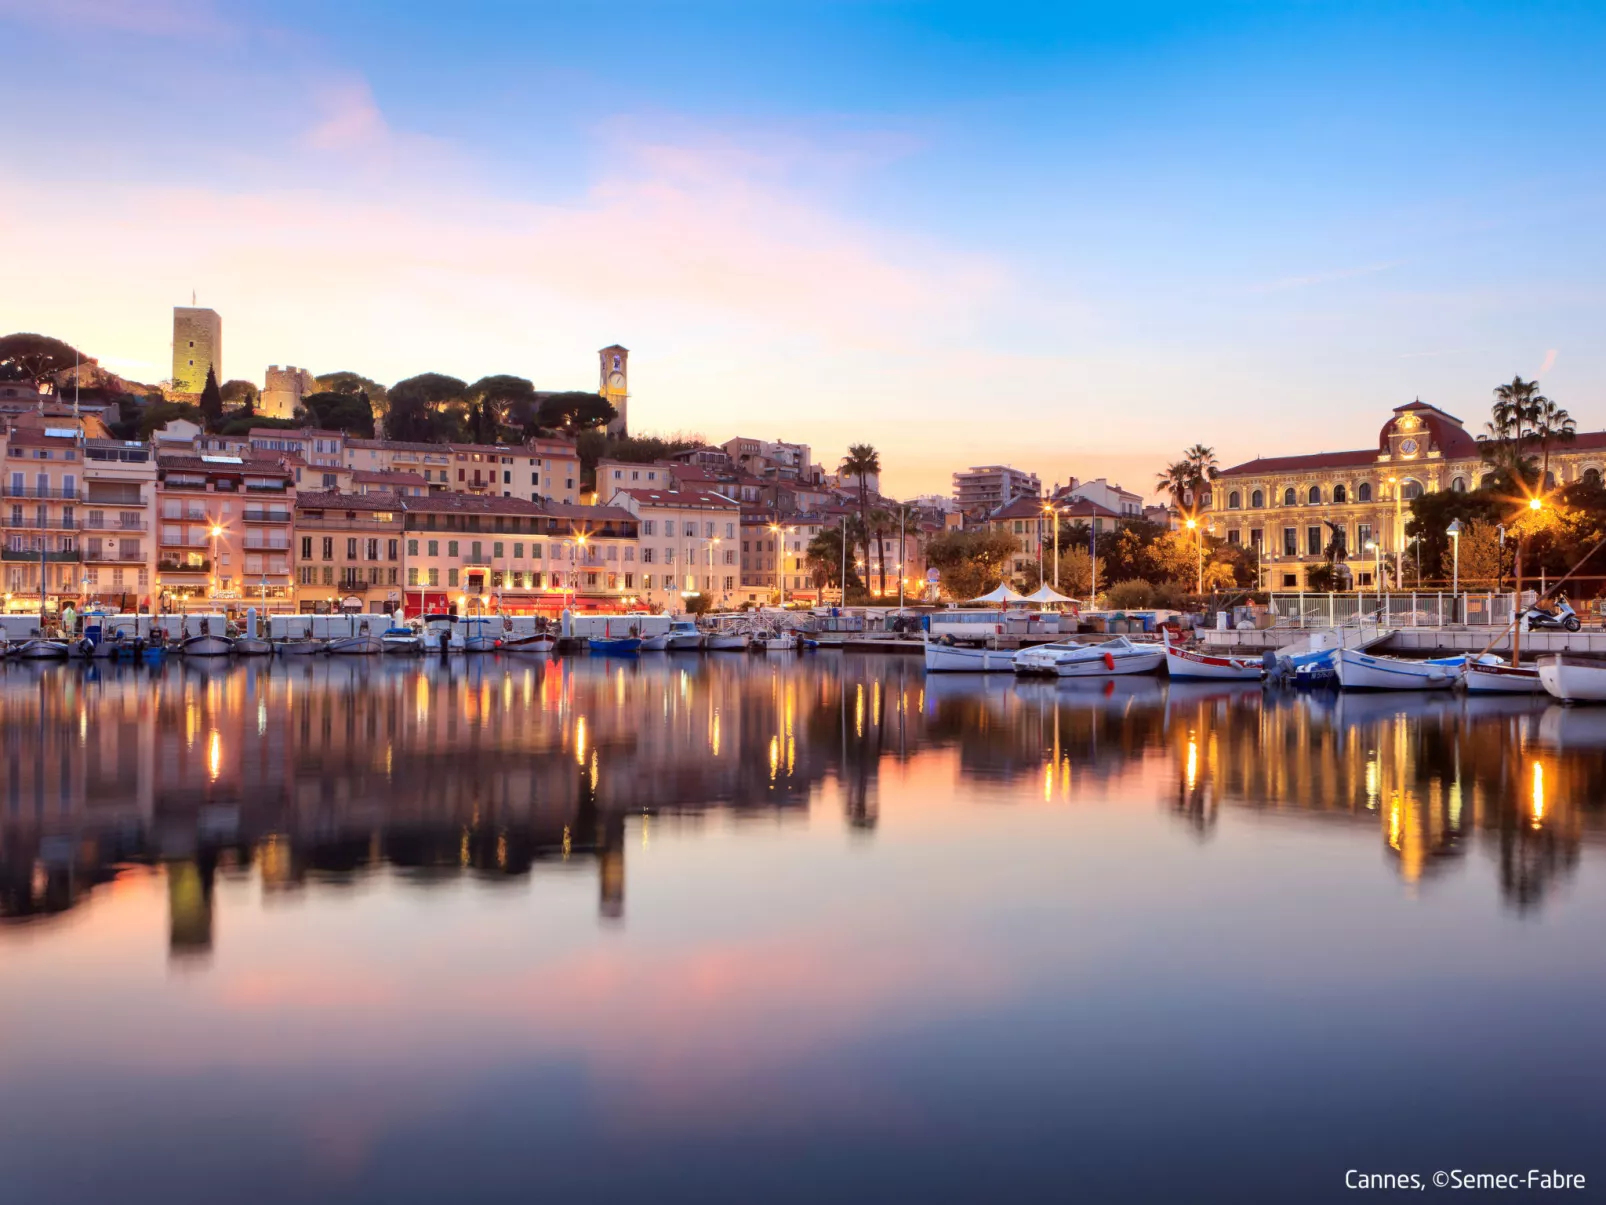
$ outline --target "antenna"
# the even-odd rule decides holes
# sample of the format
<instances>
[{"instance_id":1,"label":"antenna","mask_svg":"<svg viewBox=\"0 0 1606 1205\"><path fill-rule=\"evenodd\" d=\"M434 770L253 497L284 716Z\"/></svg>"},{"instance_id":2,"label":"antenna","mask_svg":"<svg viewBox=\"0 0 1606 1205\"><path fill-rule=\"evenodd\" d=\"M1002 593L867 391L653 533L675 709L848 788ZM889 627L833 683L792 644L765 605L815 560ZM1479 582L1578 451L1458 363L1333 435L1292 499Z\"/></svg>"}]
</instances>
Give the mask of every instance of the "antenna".
<instances>
[{"instance_id":1,"label":"antenna","mask_svg":"<svg viewBox=\"0 0 1606 1205\"><path fill-rule=\"evenodd\" d=\"M196 306L197 302L196 293L192 287L192 308Z\"/></svg>"}]
</instances>

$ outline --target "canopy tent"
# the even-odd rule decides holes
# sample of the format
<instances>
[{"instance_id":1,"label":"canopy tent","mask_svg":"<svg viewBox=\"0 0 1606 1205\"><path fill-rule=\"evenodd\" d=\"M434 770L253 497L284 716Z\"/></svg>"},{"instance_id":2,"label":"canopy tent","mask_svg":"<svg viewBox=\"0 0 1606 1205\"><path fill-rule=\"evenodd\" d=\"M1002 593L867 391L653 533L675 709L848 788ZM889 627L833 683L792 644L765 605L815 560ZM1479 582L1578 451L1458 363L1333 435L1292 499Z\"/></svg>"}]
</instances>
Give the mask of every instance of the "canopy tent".
<instances>
[{"instance_id":1,"label":"canopy tent","mask_svg":"<svg viewBox=\"0 0 1606 1205\"><path fill-rule=\"evenodd\" d=\"M972 604L1023 604L1028 601L1026 597L1015 591L1006 584L1002 584L993 591L968 601Z\"/></svg>"},{"instance_id":2,"label":"canopy tent","mask_svg":"<svg viewBox=\"0 0 1606 1205\"><path fill-rule=\"evenodd\" d=\"M1025 596L1025 601L1030 603L1039 604L1069 603L1075 600L1057 592L1045 583L1036 591L1029 595Z\"/></svg>"}]
</instances>

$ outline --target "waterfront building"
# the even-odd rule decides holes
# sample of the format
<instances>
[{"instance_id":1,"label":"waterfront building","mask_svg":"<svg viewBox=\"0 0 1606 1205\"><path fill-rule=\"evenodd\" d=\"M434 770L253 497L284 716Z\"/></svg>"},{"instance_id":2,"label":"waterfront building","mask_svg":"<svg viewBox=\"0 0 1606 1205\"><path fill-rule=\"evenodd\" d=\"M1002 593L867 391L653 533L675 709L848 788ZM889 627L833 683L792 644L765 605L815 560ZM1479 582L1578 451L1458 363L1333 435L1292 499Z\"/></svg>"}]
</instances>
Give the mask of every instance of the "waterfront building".
<instances>
[{"instance_id":1,"label":"waterfront building","mask_svg":"<svg viewBox=\"0 0 1606 1205\"><path fill-rule=\"evenodd\" d=\"M735 468L741 473L757 478L777 478L802 481L815 481L817 476L809 445L779 441L768 441L739 437L728 441L722 446ZM876 488L875 475L871 475L871 487Z\"/></svg>"},{"instance_id":2,"label":"waterfront building","mask_svg":"<svg viewBox=\"0 0 1606 1205\"><path fill-rule=\"evenodd\" d=\"M271 419L294 419L301 408L303 398L318 391L317 380L308 370L291 365L282 368L271 364L266 371L264 384L257 410L261 417Z\"/></svg>"},{"instance_id":3,"label":"waterfront building","mask_svg":"<svg viewBox=\"0 0 1606 1205\"><path fill-rule=\"evenodd\" d=\"M819 602L819 592L806 564L808 544L821 530L834 527L838 520L836 516L813 512L780 512L744 507L741 514L741 547L739 555L740 584L744 601L760 604L778 604L784 589L785 602Z\"/></svg>"},{"instance_id":4,"label":"waterfront building","mask_svg":"<svg viewBox=\"0 0 1606 1205\"><path fill-rule=\"evenodd\" d=\"M1271 590L1306 590L1310 570L1328 561L1327 548L1335 542L1349 563L1355 587L1372 588L1380 564L1386 581L1399 586L1410 501L1427 491L1473 489L1492 478L1490 467L1481 459L1479 442L1456 416L1418 400L1395 408L1371 447L1348 451L1259 458L1223 470L1212 484L1212 522L1219 537L1259 551L1264 585ZM1601 479L1606 469L1606 432L1580 432L1573 441L1553 445L1550 456L1552 486Z\"/></svg>"},{"instance_id":5,"label":"waterfront building","mask_svg":"<svg viewBox=\"0 0 1606 1205\"><path fill-rule=\"evenodd\" d=\"M211 308L191 307L174 307L173 324L171 391L174 398L195 399L203 392L208 369L211 369L219 386L224 380L221 352L222 344L220 315Z\"/></svg>"},{"instance_id":6,"label":"waterfront building","mask_svg":"<svg viewBox=\"0 0 1606 1205\"><path fill-rule=\"evenodd\" d=\"M277 459L157 454L157 588L164 611L205 603L224 606L239 602L286 607L292 601L291 552L296 491L292 471Z\"/></svg>"},{"instance_id":7,"label":"waterfront building","mask_svg":"<svg viewBox=\"0 0 1606 1205\"><path fill-rule=\"evenodd\" d=\"M391 493L406 497L418 497L428 492L428 486L421 474L402 471L377 471L345 470L345 476L349 477L349 491L360 494Z\"/></svg>"},{"instance_id":8,"label":"waterfront building","mask_svg":"<svg viewBox=\"0 0 1606 1205\"><path fill-rule=\"evenodd\" d=\"M1049 548L1045 526L1045 501L1036 495L1019 497L989 514L984 525L989 531L1006 533L1014 540L1015 549L1007 569L1010 578L1019 580L1036 573L1041 549Z\"/></svg>"},{"instance_id":9,"label":"waterfront building","mask_svg":"<svg viewBox=\"0 0 1606 1205\"><path fill-rule=\"evenodd\" d=\"M958 510L974 518L983 518L1022 497L1037 499L1043 492L1038 476L1006 465L974 466L953 476L953 497Z\"/></svg>"},{"instance_id":10,"label":"waterfront building","mask_svg":"<svg viewBox=\"0 0 1606 1205\"><path fill-rule=\"evenodd\" d=\"M672 611L682 610L691 597L706 597L716 609L731 605L738 591L740 571L738 553L740 506L733 498L708 490L667 490L627 489L614 492L610 505L623 508L639 519L641 598Z\"/></svg>"},{"instance_id":11,"label":"waterfront building","mask_svg":"<svg viewBox=\"0 0 1606 1205\"><path fill-rule=\"evenodd\" d=\"M4 589L7 610L38 612L44 599L51 605L82 596L82 560L79 542L82 513L83 477L79 431L74 427L43 426L47 420L25 415L0 438L0 461L4 467L0 487L4 508L0 515L6 541L0 554L5 568Z\"/></svg>"},{"instance_id":12,"label":"waterfront building","mask_svg":"<svg viewBox=\"0 0 1606 1205\"><path fill-rule=\"evenodd\" d=\"M566 606L583 609L619 610L637 598L637 518L625 508L532 503L524 499L462 493L433 492L399 500L404 514L405 601L409 614L454 608L556 613Z\"/></svg>"},{"instance_id":13,"label":"waterfront building","mask_svg":"<svg viewBox=\"0 0 1606 1205\"><path fill-rule=\"evenodd\" d=\"M84 601L131 611L150 606L151 583L155 580L155 544L151 522L156 506L157 468L155 454L147 443L85 438L82 443L84 477L83 526L80 539Z\"/></svg>"},{"instance_id":14,"label":"waterfront building","mask_svg":"<svg viewBox=\"0 0 1606 1205\"><path fill-rule=\"evenodd\" d=\"M298 490L295 501L294 565L296 610L303 612L334 610L391 611L401 604L402 588L404 514L400 497L390 493L363 494Z\"/></svg>"}]
</instances>

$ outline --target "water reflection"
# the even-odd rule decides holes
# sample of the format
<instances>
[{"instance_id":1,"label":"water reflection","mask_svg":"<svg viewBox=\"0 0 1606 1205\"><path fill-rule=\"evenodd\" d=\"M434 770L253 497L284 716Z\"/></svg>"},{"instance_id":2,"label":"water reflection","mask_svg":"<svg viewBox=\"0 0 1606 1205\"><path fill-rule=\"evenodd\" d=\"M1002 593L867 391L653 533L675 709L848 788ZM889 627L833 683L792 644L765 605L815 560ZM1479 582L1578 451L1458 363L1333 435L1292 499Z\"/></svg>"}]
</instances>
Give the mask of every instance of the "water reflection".
<instances>
[{"instance_id":1,"label":"water reflection","mask_svg":"<svg viewBox=\"0 0 1606 1205\"><path fill-rule=\"evenodd\" d=\"M1493 861L1503 897L1518 908L1534 908L1576 867L1581 841L1599 831L1606 792L1606 711L1567 711L1539 700L1261 693L1261 689L1131 678L1099 683L1018 683L1008 679L925 678L909 659L691 657L630 662L580 658L528 664L491 658L445 661L192 662L159 669L8 664L0 673L0 730L6 751L0 813L0 916L16 922L59 915L133 865L165 867L173 957L204 955L214 942L213 897L218 876L255 874L269 896L389 872L421 885L466 875L492 880L594 868L599 916L616 921L627 912L627 819L649 843L652 816L734 815L802 818L815 801L834 800L851 830L871 840L881 819L880 780L890 768L951 759L961 779L992 788L985 799L1067 806L1121 786L1154 798L1203 840L1239 812L1371 825L1400 878L1415 888L1479 852Z\"/></svg>"}]
</instances>

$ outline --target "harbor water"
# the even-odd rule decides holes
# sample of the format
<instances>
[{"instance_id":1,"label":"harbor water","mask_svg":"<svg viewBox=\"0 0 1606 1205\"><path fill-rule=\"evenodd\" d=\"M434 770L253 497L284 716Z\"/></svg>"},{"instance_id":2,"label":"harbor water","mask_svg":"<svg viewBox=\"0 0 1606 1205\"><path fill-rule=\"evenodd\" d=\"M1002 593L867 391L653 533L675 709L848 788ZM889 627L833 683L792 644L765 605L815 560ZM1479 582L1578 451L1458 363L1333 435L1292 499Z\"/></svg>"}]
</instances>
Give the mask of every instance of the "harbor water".
<instances>
[{"instance_id":1,"label":"harbor water","mask_svg":"<svg viewBox=\"0 0 1606 1205\"><path fill-rule=\"evenodd\" d=\"M1597 936L1606 910L1606 709L1565 709L1544 699L1282 693L1145 678L1026 682L999 675L925 678L916 659L834 653L237 661L0 665L0 1199L42 1205L90 1200L186 1202L698 1201L1304 1201L1348 1198L1345 1173L1552 1168L1606 1184L1597 1114L1606 1068L1598 1031L1606 978Z\"/></svg>"}]
</instances>

